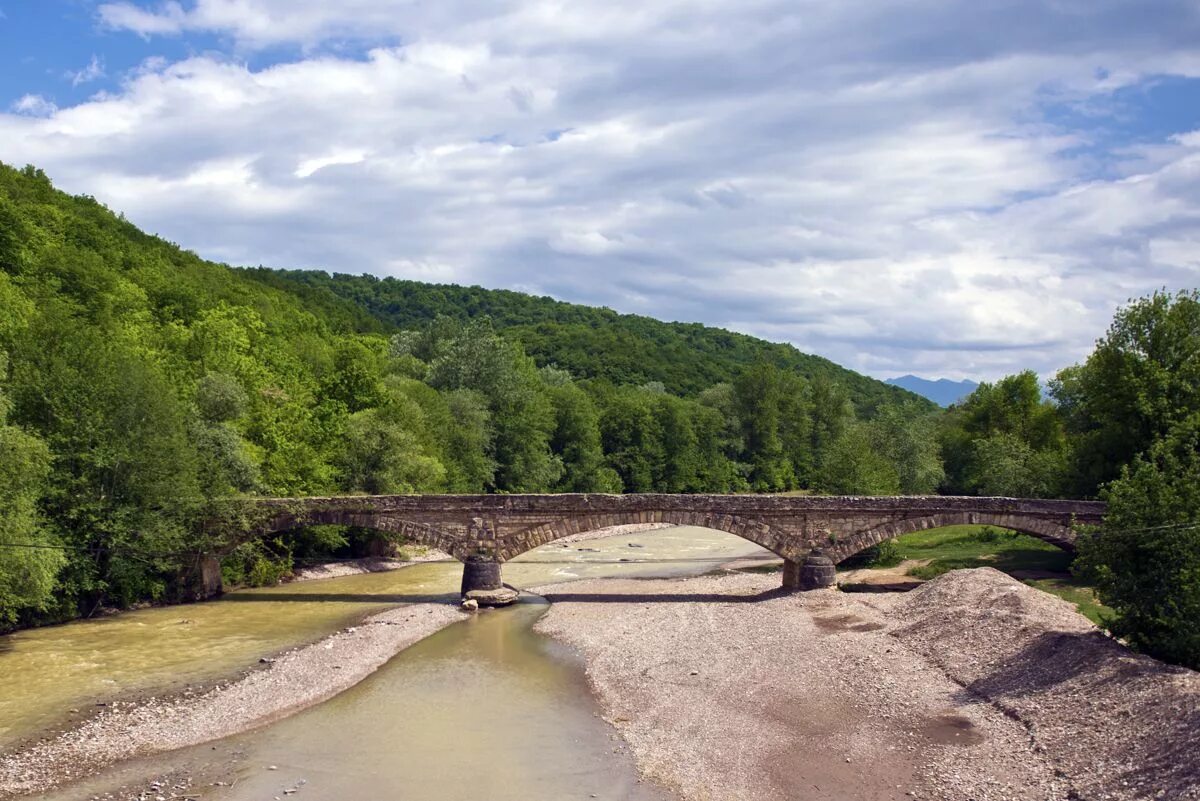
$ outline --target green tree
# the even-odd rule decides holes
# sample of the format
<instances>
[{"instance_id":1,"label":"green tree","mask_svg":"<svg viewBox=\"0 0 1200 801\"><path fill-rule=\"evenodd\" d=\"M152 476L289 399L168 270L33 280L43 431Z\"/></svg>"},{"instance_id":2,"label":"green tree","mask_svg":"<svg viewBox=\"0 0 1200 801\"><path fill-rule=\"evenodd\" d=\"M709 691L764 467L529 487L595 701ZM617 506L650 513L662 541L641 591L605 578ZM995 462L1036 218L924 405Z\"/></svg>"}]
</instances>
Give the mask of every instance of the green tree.
<instances>
[{"instance_id":1,"label":"green tree","mask_svg":"<svg viewBox=\"0 0 1200 801\"><path fill-rule=\"evenodd\" d=\"M790 463L785 454L781 434L781 407L783 400L784 384L780 369L768 363L759 363L745 370L733 383L738 405L738 417L741 422L746 461L750 467L749 479L751 487L757 491L775 491L787 489L794 485L795 477Z\"/></svg>"},{"instance_id":2,"label":"green tree","mask_svg":"<svg viewBox=\"0 0 1200 801\"><path fill-rule=\"evenodd\" d=\"M653 398L652 405L658 424L657 429L661 438L662 462L656 475L654 484L656 491L673 493L694 492L705 488L700 483L701 468L697 437L693 424L693 417L699 410L695 403L661 392Z\"/></svg>"},{"instance_id":3,"label":"green tree","mask_svg":"<svg viewBox=\"0 0 1200 801\"><path fill-rule=\"evenodd\" d=\"M56 577L66 560L63 552L56 549L52 538L44 531L37 506L50 470L49 450L39 438L6 423L9 407L7 399L0 392L0 630L8 629L20 620L24 613L45 611L51 603ZM6 359L0 353L0 378L6 374Z\"/></svg>"},{"instance_id":4,"label":"green tree","mask_svg":"<svg viewBox=\"0 0 1200 801\"><path fill-rule=\"evenodd\" d=\"M1067 443L1060 411L1054 404L1043 399L1037 375L1030 370L990 383L984 383L944 417L940 437L946 468L946 486L951 491L990 495L1014 495L1026 497L1046 497L1060 494L1065 480Z\"/></svg>"},{"instance_id":5,"label":"green tree","mask_svg":"<svg viewBox=\"0 0 1200 801\"><path fill-rule=\"evenodd\" d=\"M1177 425L1142 456L1137 456L1101 494L1109 504L1104 524L1095 535L1080 538L1076 570L1096 584L1101 600L1116 612L1109 628L1139 650L1165 660L1200 670L1200 415L1195 415Z\"/></svg>"},{"instance_id":6,"label":"green tree","mask_svg":"<svg viewBox=\"0 0 1200 801\"><path fill-rule=\"evenodd\" d=\"M532 360L525 355L519 346L497 336L486 319L464 327L450 339L432 347L430 352L438 353L429 366L429 384L443 390L465 389L474 390L487 399L494 433L493 455L497 465L494 480L494 489L512 492L547 492L560 480L563 470L562 460L550 451L550 442L556 423L555 410Z\"/></svg>"},{"instance_id":7,"label":"green tree","mask_svg":"<svg viewBox=\"0 0 1200 801\"><path fill-rule=\"evenodd\" d=\"M345 490L370 494L395 494L438 491L445 485L446 472L440 462L421 447L419 435L403 424L400 412L394 407L389 409L369 409L351 414L346 427L344 449L337 460Z\"/></svg>"},{"instance_id":8,"label":"green tree","mask_svg":"<svg viewBox=\"0 0 1200 801\"><path fill-rule=\"evenodd\" d=\"M861 495L890 495L899 494L901 487L899 474L896 466L883 452L877 430L863 422L856 422L842 428L837 438L823 450L818 488L830 494Z\"/></svg>"},{"instance_id":9,"label":"green tree","mask_svg":"<svg viewBox=\"0 0 1200 801\"><path fill-rule=\"evenodd\" d=\"M616 387L597 385L593 390L599 395L600 423L602 446L610 468L616 473L626 492L654 492L657 477L662 474L665 457L663 450L661 424L655 413L655 394L636 387Z\"/></svg>"},{"instance_id":10,"label":"green tree","mask_svg":"<svg viewBox=\"0 0 1200 801\"><path fill-rule=\"evenodd\" d=\"M442 439L444 446L444 461L447 467L447 489L452 492L469 493L480 493L493 484L496 465L493 455L493 430L487 405L480 393L461 388L444 394L450 416L450 423Z\"/></svg>"},{"instance_id":11,"label":"green tree","mask_svg":"<svg viewBox=\"0 0 1200 801\"><path fill-rule=\"evenodd\" d=\"M555 411L555 429L550 442L551 450L561 458L564 469L563 476L554 489L565 492L620 492L621 484L616 472L606 465L601 443L599 414L591 397L573 382L566 372L543 367L542 375L547 387L547 392Z\"/></svg>"},{"instance_id":12,"label":"green tree","mask_svg":"<svg viewBox=\"0 0 1200 801\"><path fill-rule=\"evenodd\" d=\"M1017 497L1052 497L1059 494L1066 465L1064 450L1051 448L1036 450L1016 434L998 432L986 437L972 440L970 458L966 467L965 485L978 495Z\"/></svg>"},{"instance_id":13,"label":"green tree","mask_svg":"<svg viewBox=\"0 0 1200 801\"><path fill-rule=\"evenodd\" d=\"M945 476L937 434L935 417L914 404L891 404L880 409L875 418L866 424L872 429L872 438L881 454L891 463L896 473L899 492L906 495L934 493L941 484Z\"/></svg>"},{"instance_id":14,"label":"green tree","mask_svg":"<svg viewBox=\"0 0 1200 801\"><path fill-rule=\"evenodd\" d=\"M811 445L808 460L813 472L806 477L802 476L805 486L818 487L829 484L820 473L831 460L826 457L826 451L838 441L855 420L855 412L848 395L839 385L825 377L817 377L810 383L811 413L812 417L810 428Z\"/></svg>"},{"instance_id":15,"label":"green tree","mask_svg":"<svg viewBox=\"0 0 1200 801\"><path fill-rule=\"evenodd\" d=\"M1132 302L1118 312L1111 326L1084 364L1061 371L1052 386L1073 440L1073 479L1077 493L1088 495L1120 473L1121 468L1180 423L1200 411L1200 289L1171 294L1163 291Z\"/></svg>"},{"instance_id":16,"label":"green tree","mask_svg":"<svg viewBox=\"0 0 1200 801\"><path fill-rule=\"evenodd\" d=\"M61 540L90 554L86 560L73 560L63 574L65 591L88 613L105 602L128 605L141 598L167 598L181 565L182 553L203 501L197 468L197 457L187 433L188 409L174 391L162 368L138 355L120 340L56 312L62 309L44 304L41 317L19 358L14 358L15 407L19 420L39 430L55 456L55 474L43 501L54 529Z\"/></svg>"}]
</instances>

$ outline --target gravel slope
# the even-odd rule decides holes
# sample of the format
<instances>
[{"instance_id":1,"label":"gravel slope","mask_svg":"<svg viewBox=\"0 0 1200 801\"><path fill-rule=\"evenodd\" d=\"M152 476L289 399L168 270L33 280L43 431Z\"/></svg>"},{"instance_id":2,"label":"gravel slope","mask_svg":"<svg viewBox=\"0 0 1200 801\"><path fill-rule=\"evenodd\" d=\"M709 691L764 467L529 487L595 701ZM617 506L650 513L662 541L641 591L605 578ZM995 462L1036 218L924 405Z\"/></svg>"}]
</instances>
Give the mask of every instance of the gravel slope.
<instances>
[{"instance_id":1,"label":"gravel slope","mask_svg":"<svg viewBox=\"0 0 1200 801\"><path fill-rule=\"evenodd\" d=\"M553 605L537 628L577 647L587 659L588 673L609 718L627 738L645 774L691 800L813 799L879 801L886 799L1064 799L1197 798L1196 675L1138 657L1102 637L1069 605L991 570L954 572L902 597L859 596L829 591L786 596L777 593L778 576L732 575L661 581L587 581L545 590ZM1129 720L1139 716L1167 722L1156 739ZM1080 686L1057 693L1054 678L1066 673ZM1054 643L1065 637L1076 649L1068 660Z\"/></svg>"},{"instance_id":2,"label":"gravel slope","mask_svg":"<svg viewBox=\"0 0 1200 801\"><path fill-rule=\"evenodd\" d=\"M1028 587L991 568L951 573L907 595L867 599L894 621L892 635L927 658L972 694L986 699L1026 726L1036 747L1050 758L1055 768L1071 778L1073 789L1082 798L1135 798L1200 799L1200 673L1169 665L1135 653L1098 631L1067 602Z\"/></svg>"}]
</instances>

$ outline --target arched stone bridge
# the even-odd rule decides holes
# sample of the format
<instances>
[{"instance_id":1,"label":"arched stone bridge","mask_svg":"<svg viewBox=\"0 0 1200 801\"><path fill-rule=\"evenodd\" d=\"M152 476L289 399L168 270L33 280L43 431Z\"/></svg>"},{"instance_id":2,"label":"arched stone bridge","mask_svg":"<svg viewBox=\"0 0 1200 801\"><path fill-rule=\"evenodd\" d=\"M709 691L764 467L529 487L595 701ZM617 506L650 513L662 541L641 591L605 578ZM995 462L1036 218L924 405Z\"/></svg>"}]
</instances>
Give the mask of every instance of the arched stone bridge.
<instances>
[{"instance_id":1,"label":"arched stone bridge","mask_svg":"<svg viewBox=\"0 0 1200 801\"><path fill-rule=\"evenodd\" d=\"M1068 550L1073 547L1077 525L1099 523L1106 509L1103 502L943 496L865 497L744 495L604 494L556 494L552 495L432 495L358 496L250 500L257 518L264 521L254 533L275 532L307 525L328 524L352 525L400 534L412 541L443 550L466 564L463 591L500 587L500 564L522 553L569 535L620 524L663 523L708 527L744 537L785 559L784 587L798 587L800 562L815 548L837 562L875 544L909 532L957 524L988 524L1027 533Z\"/></svg>"}]
</instances>

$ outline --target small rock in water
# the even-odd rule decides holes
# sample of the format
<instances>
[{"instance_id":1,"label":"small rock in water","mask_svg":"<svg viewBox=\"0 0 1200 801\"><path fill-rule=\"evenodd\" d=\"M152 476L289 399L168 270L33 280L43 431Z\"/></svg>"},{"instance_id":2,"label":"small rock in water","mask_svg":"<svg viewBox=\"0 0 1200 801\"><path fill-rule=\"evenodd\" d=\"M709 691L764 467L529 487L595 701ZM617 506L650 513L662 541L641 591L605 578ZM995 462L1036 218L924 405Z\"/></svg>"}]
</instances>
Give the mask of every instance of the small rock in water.
<instances>
[{"instance_id":1,"label":"small rock in water","mask_svg":"<svg viewBox=\"0 0 1200 801\"><path fill-rule=\"evenodd\" d=\"M269 765L267 768L268 770L273 771L278 770L277 766L273 765Z\"/></svg>"},{"instance_id":2,"label":"small rock in water","mask_svg":"<svg viewBox=\"0 0 1200 801\"><path fill-rule=\"evenodd\" d=\"M642 548L646 547L642 544L636 543L627 543L628 547L633 548Z\"/></svg>"},{"instance_id":3,"label":"small rock in water","mask_svg":"<svg viewBox=\"0 0 1200 801\"><path fill-rule=\"evenodd\" d=\"M479 606L478 601L472 598L468 598L463 600L461 604L462 609L469 611L476 611Z\"/></svg>"},{"instance_id":4,"label":"small rock in water","mask_svg":"<svg viewBox=\"0 0 1200 801\"><path fill-rule=\"evenodd\" d=\"M263 664L273 664L276 660L272 658L263 657L258 661Z\"/></svg>"}]
</instances>

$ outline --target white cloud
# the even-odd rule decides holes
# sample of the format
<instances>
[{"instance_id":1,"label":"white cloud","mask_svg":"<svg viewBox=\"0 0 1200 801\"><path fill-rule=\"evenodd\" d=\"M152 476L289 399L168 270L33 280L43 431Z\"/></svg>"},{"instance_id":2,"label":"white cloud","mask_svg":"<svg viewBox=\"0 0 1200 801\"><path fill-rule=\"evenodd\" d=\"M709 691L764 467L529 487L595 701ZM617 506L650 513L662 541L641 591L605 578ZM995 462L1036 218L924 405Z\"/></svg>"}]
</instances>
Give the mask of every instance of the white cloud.
<instances>
[{"instance_id":1,"label":"white cloud","mask_svg":"<svg viewBox=\"0 0 1200 801\"><path fill-rule=\"evenodd\" d=\"M34 96L0 121L6 160L37 163L69 190L93 194L144 226L211 257L237 263L311 267L513 287L670 319L699 320L786 341L870 373L992 377L1029 366L1045 374L1085 355L1120 301L1160 286L1196 285L1200 266L1200 132L1125 148L1119 168L1081 132L1049 125L1040 111L1046 102L1077 107L1105 123L1112 91L1163 74L1200 75L1199 24L1192 5L1165 3L1155 16L1106 0L1079 12L1030 0L991 10L976 3L923 0L900 9L860 0L838 3L785 0L622 2L413 3L384 0L198 0L158 4L104 3L98 12L105 25L149 36L215 32L239 50L298 44L307 56L254 70L221 54L147 63L126 76L122 90L61 110ZM346 38L372 49L360 58L332 55Z\"/></svg>"},{"instance_id":2,"label":"white cloud","mask_svg":"<svg viewBox=\"0 0 1200 801\"><path fill-rule=\"evenodd\" d=\"M93 55L88 65L77 71L69 71L66 76L71 80L72 85L77 87L84 84L89 83L105 76L105 71L102 61L95 55Z\"/></svg>"},{"instance_id":3,"label":"white cloud","mask_svg":"<svg viewBox=\"0 0 1200 801\"><path fill-rule=\"evenodd\" d=\"M180 34L187 26L188 16L178 2L164 2L156 10L150 11L129 2L107 3L99 5L97 13L102 23L111 28L129 30L144 36L171 34Z\"/></svg>"},{"instance_id":4,"label":"white cloud","mask_svg":"<svg viewBox=\"0 0 1200 801\"><path fill-rule=\"evenodd\" d=\"M40 95L34 94L26 94L11 104L11 110L18 114L40 117L50 116L59 109L53 102Z\"/></svg>"}]
</instances>

